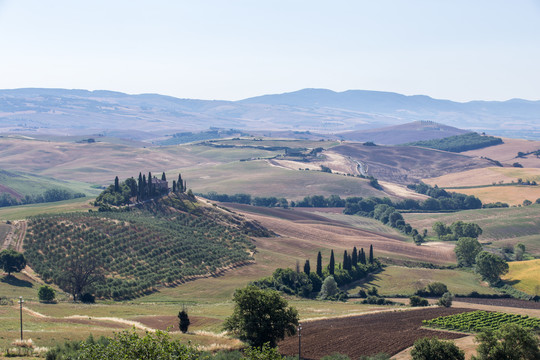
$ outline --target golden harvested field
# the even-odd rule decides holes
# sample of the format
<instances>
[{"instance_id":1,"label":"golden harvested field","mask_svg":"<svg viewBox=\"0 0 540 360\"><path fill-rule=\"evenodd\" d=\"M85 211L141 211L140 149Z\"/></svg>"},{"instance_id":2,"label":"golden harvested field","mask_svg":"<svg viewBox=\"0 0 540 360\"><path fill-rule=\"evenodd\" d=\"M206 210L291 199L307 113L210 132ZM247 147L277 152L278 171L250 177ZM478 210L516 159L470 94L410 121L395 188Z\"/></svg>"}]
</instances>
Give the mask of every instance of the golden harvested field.
<instances>
[{"instance_id":1,"label":"golden harvested field","mask_svg":"<svg viewBox=\"0 0 540 360\"><path fill-rule=\"evenodd\" d=\"M514 287L522 291L532 295L540 295L540 258L535 260L509 262L509 272L502 279Z\"/></svg>"},{"instance_id":2,"label":"golden harvested field","mask_svg":"<svg viewBox=\"0 0 540 360\"><path fill-rule=\"evenodd\" d=\"M504 143L500 145L492 146L481 149L473 150L461 153L461 154L476 157L485 157L499 161L504 164L511 166L514 162L519 162L525 167L529 167L540 168L540 159L533 155L529 155L525 158L516 158L518 152L523 152L525 153L535 151L540 149L540 141L533 141L521 139L517 139L503 138Z\"/></svg>"},{"instance_id":3,"label":"golden harvested field","mask_svg":"<svg viewBox=\"0 0 540 360\"><path fill-rule=\"evenodd\" d=\"M505 186L501 187L495 186L464 189L455 190L458 192L469 195L473 195L477 197L484 203L504 202L510 205L518 205L522 204L524 200L529 200L534 203L536 199L540 198L540 186L519 186Z\"/></svg>"},{"instance_id":4,"label":"golden harvested field","mask_svg":"<svg viewBox=\"0 0 540 360\"><path fill-rule=\"evenodd\" d=\"M462 172L453 173L437 177L422 179L423 182L432 186L436 185L440 187L453 187L476 186L491 185L494 183L500 183L501 181L505 184L512 183L513 180L516 184L520 178L524 181L535 181L540 184L540 169L536 168L493 167L486 167L488 168L475 169Z\"/></svg>"}]
</instances>

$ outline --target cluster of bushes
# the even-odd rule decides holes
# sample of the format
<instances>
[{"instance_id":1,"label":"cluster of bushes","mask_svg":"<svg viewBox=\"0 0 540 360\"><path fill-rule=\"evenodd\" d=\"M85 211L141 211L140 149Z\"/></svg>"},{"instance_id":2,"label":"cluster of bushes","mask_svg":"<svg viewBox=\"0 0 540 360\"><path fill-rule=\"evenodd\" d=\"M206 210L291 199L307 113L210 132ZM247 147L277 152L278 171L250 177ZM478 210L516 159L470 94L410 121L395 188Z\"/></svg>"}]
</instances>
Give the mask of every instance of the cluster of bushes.
<instances>
[{"instance_id":1,"label":"cluster of bushes","mask_svg":"<svg viewBox=\"0 0 540 360\"><path fill-rule=\"evenodd\" d=\"M279 268L275 270L272 276L263 278L252 283L262 289L270 288L290 294L308 298L316 298L330 300L346 300L347 294L339 290L339 286L342 286L363 278L372 272L379 270L381 266L378 260L373 257L373 249L371 245L368 259L362 247L359 253L355 247L350 255L344 250L343 262L336 266L333 249L331 252L329 264L323 268L322 263L322 254L318 252L316 270L311 272L311 266L309 260L306 260L303 271L301 271L298 265L296 270Z\"/></svg>"},{"instance_id":2,"label":"cluster of bushes","mask_svg":"<svg viewBox=\"0 0 540 360\"><path fill-rule=\"evenodd\" d=\"M466 237L471 238L478 238L483 232L479 225L472 223L466 223L462 221L457 221L448 226L441 222L442 221L438 221L433 224L432 228L440 240L447 241L456 241L460 238Z\"/></svg>"},{"instance_id":3,"label":"cluster of bushes","mask_svg":"<svg viewBox=\"0 0 540 360\"><path fill-rule=\"evenodd\" d=\"M406 144L407 145L424 147L446 151L453 152L461 152L502 144L503 140L497 137L481 135L474 132L452 136L440 139L436 139L413 142Z\"/></svg>"},{"instance_id":4,"label":"cluster of bushes","mask_svg":"<svg viewBox=\"0 0 540 360\"><path fill-rule=\"evenodd\" d=\"M431 211L448 210L459 210L478 209L482 208L482 204L481 200L472 195L467 195L453 192L449 192L436 186L433 187L424 183L417 184L410 184L406 186L420 194L428 195L432 198L424 200L424 202L420 203L414 200L405 200L395 205L397 208L405 210L427 210Z\"/></svg>"},{"instance_id":5,"label":"cluster of bushes","mask_svg":"<svg viewBox=\"0 0 540 360\"><path fill-rule=\"evenodd\" d=\"M85 197L86 195L83 193L75 193L65 189L57 188L47 189L43 194L33 195L26 195L22 198L18 199L7 193L0 193L0 207L15 206L29 204L40 203L53 202Z\"/></svg>"}]
</instances>

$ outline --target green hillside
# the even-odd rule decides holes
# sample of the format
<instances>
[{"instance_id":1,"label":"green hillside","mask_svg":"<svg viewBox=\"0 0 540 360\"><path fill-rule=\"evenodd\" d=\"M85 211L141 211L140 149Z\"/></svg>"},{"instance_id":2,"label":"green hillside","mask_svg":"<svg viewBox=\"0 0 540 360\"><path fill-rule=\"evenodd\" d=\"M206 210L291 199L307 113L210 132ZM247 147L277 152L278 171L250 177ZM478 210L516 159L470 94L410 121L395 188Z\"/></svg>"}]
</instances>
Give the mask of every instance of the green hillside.
<instances>
[{"instance_id":1,"label":"green hillside","mask_svg":"<svg viewBox=\"0 0 540 360\"><path fill-rule=\"evenodd\" d=\"M444 138L413 142L404 145L417 146L453 152L460 152L478 149L504 143L502 139L497 137L481 135L474 132L461 135L457 135Z\"/></svg>"},{"instance_id":2,"label":"green hillside","mask_svg":"<svg viewBox=\"0 0 540 360\"><path fill-rule=\"evenodd\" d=\"M75 294L91 291L101 298L133 298L152 291L159 285L175 285L195 277L216 274L227 268L244 264L251 261L254 247L247 235L265 236L269 233L256 223L248 222L238 216L203 205L184 195L173 194L156 201L151 201L125 212L100 212L61 214L34 218L28 221L28 230L25 240L25 255L30 265L43 279L53 281L65 290ZM94 268L93 274L104 276L101 280L80 290L74 289L74 275L81 269Z\"/></svg>"}]
</instances>

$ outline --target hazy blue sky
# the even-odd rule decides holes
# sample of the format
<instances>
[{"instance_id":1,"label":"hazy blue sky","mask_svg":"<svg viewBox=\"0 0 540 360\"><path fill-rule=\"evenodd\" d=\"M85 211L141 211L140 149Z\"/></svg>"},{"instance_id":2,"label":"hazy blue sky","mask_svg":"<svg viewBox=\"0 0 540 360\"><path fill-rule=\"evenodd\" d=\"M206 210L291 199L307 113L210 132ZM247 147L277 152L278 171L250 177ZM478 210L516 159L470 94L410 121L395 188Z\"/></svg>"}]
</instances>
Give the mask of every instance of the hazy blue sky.
<instances>
[{"instance_id":1,"label":"hazy blue sky","mask_svg":"<svg viewBox=\"0 0 540 360\"><path fill-rule=\"evenodd\" d=\"M463 101L478 99L504 100L517 97L540 100L540 0L490 0L446 1L326 0L243 0L144 1L130 0L0 0L0 88L49 87L114 90L131 93L159 93L180 97L210 99L238 99L269 93L280 93L310 87L338 90L359 89L390 91Z\"/></svg>"}]
</instances>

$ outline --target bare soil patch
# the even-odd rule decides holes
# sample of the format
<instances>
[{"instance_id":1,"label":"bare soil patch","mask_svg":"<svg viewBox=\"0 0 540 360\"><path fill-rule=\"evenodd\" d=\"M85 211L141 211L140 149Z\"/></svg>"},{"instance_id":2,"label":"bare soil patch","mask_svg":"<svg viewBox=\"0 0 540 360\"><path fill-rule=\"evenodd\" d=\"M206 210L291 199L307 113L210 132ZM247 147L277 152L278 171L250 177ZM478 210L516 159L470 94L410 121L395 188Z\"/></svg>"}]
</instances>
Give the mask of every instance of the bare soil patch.
<instances>
[{"instance_id":1,"label":"bare soil patch","mask_svg":"<svg viewBox=\"0 0 540 360\"><path fill-rule=\"evenodd\" d=\"M454 300L460 302L465 302L475 304L480 304L485 305L507 307L511 307L529 309L536 309L540 310L540 302L529 301L509 298L497 299L470 298L465 298L459 297Z\"/></svg>"},{"instance_id":2,"label":"bare soil patch","mask_svg":"<svg viewBox=\"0 0 540 360\"><path fill-rule=\"evenodd\" d=\"M374 355L382 352L392 355L396 354L412 345L415 340L424 337L437 337L443 339L456 339L466 336L465 334L437 331L422 328L422 320L471 311L467 309L451 308L428 308L410 311L383 312L358 316L306 322L302 326L302 357L308 359L319 359L324 356L337 352L347 354L350 358L354 359L364 355ZM279 345L279 350L282 354L292 356L298 354L298 336L291 336L282 341Z\"/></svg>"},{"instance_id":3,"label":"bare soil patch","mask_svg":"<svg viewBox=\"0 0 540 360\"><path fill-rule=\"evenodd\" d=\"M447 152L424 148L407 146L364 146L360 144L345 144L333 148L325 152L325 154L335 152L366 164L368 168L368 174L373 176L377 179L400 184L408 184L426 178L444 175L445 174L492 166L493 164L484 159L470 157L465 155Z\"/></svg>"}]
</instances>

